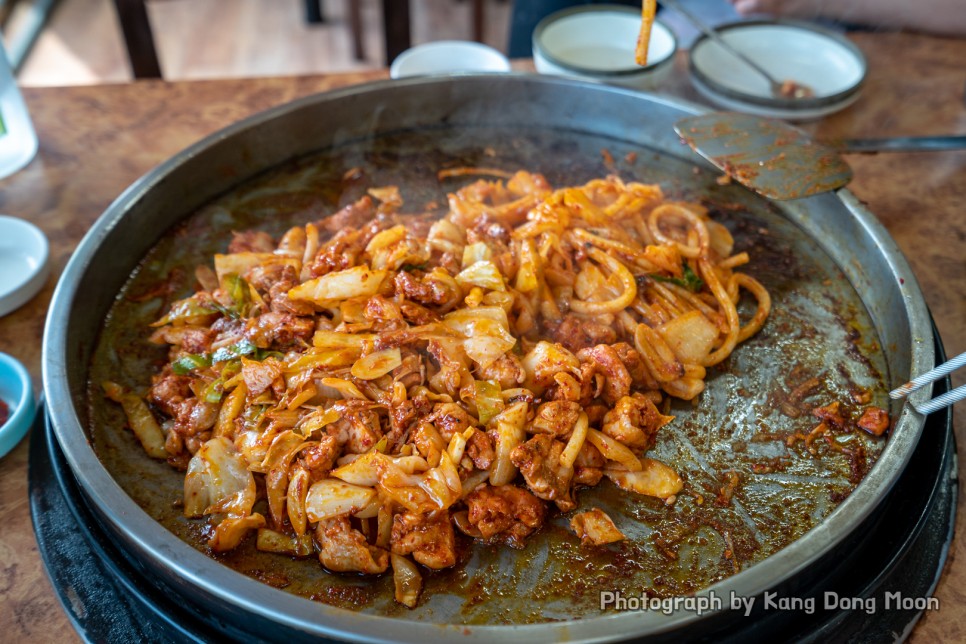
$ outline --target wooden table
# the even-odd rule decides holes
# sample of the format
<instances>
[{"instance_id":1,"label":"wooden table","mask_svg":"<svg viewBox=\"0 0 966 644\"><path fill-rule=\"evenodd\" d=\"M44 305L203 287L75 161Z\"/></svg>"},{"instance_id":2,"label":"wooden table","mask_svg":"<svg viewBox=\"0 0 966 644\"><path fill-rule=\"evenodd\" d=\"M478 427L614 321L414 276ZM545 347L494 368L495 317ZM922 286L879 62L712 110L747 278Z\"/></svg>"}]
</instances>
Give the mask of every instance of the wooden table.
<instances>
[{"instance_id":1,"label":"wooden table","mask_svg":"<svg viewBox=\"0 0 966 644\"><path fill-rule=\"evenodd\" d=\"M40 386L42 329L57 276L85 231L123 189L152 167L202 137L248 115L310 93L385 77L384 72L315 77L168 83L147 80L125 85L26 90L25 96L40 138L40 153L28 168L0 183L0 212L28 219L44 229L51 241L53 272L44 290L22 309L0 319L0 351L14 355L26 365ZM950 356L966 349L966 151L935 154L900 154L850 157L856 173L851 189L886 226L914 268ZM870 73L863 97L854 106L807 128L824 137L966 133L964 94L966 41L899 34L858 34L853 37L869 58ZM0 462L0 641L78 641L43 570L32 530L27 497L27 444L26 440ZM913 633L914 641L966 641L966 551L962 537L966 521L966 502L960 497L956 539L936 594L942 608L926 614ZM683 57L666 92L697 101L687 82ZM966 452L966 416L962 414L955 424L961 458ZM966 381L963 373L955 378L955 385Z\"/></svg>"}]
</instances>

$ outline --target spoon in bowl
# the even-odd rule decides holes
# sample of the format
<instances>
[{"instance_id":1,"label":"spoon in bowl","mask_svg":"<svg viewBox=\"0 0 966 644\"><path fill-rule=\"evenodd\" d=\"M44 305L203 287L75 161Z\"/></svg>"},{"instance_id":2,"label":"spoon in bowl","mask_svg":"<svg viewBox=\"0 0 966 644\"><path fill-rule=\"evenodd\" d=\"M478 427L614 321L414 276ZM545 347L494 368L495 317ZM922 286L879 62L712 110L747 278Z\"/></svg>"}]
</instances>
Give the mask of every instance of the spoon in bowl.
<instances>
[{"instance_id":1,"label":"spoon in bowl","mask_svg":"<svg viewBox=\"0 0 966 644\"><path fill-rule=\"evenodd\" d=\"M717 31L705 23L689 10L684 7L678 0L659 0L661 4L673 10L682 16L720 47L739 59L768 82L772 94L775 98L786 99L802 99L814 97L814 90L807 85L791 79L779 80L749 57L726 42Z\"/></svg>"}]
</instances>

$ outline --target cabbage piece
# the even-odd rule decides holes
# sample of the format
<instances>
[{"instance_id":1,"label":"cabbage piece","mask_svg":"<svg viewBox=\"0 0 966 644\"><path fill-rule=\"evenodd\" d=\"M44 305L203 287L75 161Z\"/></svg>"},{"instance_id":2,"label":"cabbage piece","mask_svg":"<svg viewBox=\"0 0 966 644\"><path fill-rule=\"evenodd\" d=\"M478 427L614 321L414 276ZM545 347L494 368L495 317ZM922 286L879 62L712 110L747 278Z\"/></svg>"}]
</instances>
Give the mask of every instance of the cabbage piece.
<instances>
[{"instance_id":1,"label":"cabbage piece","mask_svg":"<svg viewBox=\"0 0 966 644\"><path fill-rule=\"evenodd\" d=\"M463 348L466 354L482 368L486 368L515 345L517 341L508 329L508 320L505 310L499 307L482 306L472 309L460 309L445 316L442 323L464 337Z\"/></svg>"},{"instance_id":2,"label":"cabbage piece","mask_svg":"<svg viewBox=\"0 0 966 644\"><path fill-rule=\"evenodd\" d=\"M383 281L388 274L387 270L373 270L366 266L362 265L339 271L329 273L317 278L309 280L289 290L288 297L293 300L309 301L323 307L348 298L373 295L378 292Z\"/></svg>"},{"instance_id":3,"label":"cabbage piece","mask_svg":"<svg viewBox=\"0 0 966 644\"><path fill-rule=\"evenodd\" d=\"M505 406L501 393L500 385L493 381L477 380L474 383L474 394L472 400L476 407L478 419L481 424L486 425L493 417L502 412Z\"/></svg>"},{"instance_id":4,"label":"cabbage piece","mask_svg":"<svg viewBox=\"0 0 966 644\"><path fill-rule=\"evenodd\" d=\"M334 478L327 478L316 482L309 489L305 503L306 514L309 521L316 522L342 515L354 513L366 507L372 501L376 494L374 489L351 484Z\"/></svg>"},{"instance_id":5,"label":"cabbage piece","mask_svg":"<svg viewBox=\"0 0 966 644\"><path fill-rule=\"evenodd\" d=\"M235 517L244 517L250 514L256 498L255 481L242 456L226 437L215 437L204 443L190 461L184 483L184 516L189 517L199 517L205 514L225 514Z\"/></svg>"},{"instance_id":6,"label":"cabbage piece","mask_svg":"<svg viewBox=\"0 0 966 644\"><path fill-rule=\"evenodd\" d=\"M301 261L297 259L269 253L257 252L240 252L229 254L215 254L214 259L215 271L220 285L226 275L233 273L237 275L244 275L253 268L273 264L289 265L295 269L297 275L301 270Z\"/></svg>"},{"instance_id":7,"label":"cabbage piece","mask_svg":"<svg viewBox=\"0 0 966 644\"><path fill-rule=\"evenodd\" d=\"M462 257L461 269L466 269L477 262L484 261L490 261L492 258L492 251L486 243L482 242L475 242L464 247Z\"/></svg>"},{"instance_id":8,"label":"cabbage piece","mask_svg":"<svg viewBox=\"0 0 966 644\"><path fill-rule=\"evenodd\" d=\"M471 286L476 286L487 289L497 291L505 291L506 289L502 274L492 261L484 260L480 260L470 265L455 276L457 283L462 287L467 288Z\"/></svg>"}]
</instances>

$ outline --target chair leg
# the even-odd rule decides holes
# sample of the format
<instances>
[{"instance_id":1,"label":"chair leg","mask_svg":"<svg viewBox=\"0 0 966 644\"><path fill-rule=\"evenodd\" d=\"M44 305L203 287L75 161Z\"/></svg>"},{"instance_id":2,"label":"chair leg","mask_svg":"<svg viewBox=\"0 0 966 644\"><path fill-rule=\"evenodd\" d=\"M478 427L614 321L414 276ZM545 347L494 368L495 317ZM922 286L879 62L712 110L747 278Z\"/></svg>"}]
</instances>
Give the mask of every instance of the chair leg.
<instances>
[{"instance_id":1,"label":"chair leg","mask_svg":"<svg viewBox=\"0 0 966 644\"><path fill-rule=\"evenodd\" d=\"M484 42L485 11L485 0L473 0L473 14L472 18L473 38L476 42Z\"/></svg>"},{"instance_id":2,"label":"chair leg","mask_svg":"<svg viewBox=\"0 0 966 644\"><path fill-rule=\"evenodd\" d=\"M382 0L385 46L386 58L385 63L388 67L398 55L411 46L410 13L410 5L409 0Z\"/></svg>"},{"instance_id":3,"label":"chair leg","mask_svg":"<svg viewBox=\"0 0 966 644\"><path fill-rule=\"evenodd\" d=\"M350 28L353 45L354 58L360 62L366 59L365 45L363 32L360 0L346 0L346 8L349 19Z\"/></svg>"},{"instance_id":4,"label":"chair leg","mask_svg":"<svg viewBox=\"0 0 966 644\"><path fill-rule=\"evenodd\" d=\"M322 6L322 0L305 0L305 11L306 21L310 24L318 24L326 22Z\"/></svg>"},{"instance_id":5,"label":"chair leg","mask_svg":"<svg viewBox=\"0 0 966 644\"><path fill-rule=\"evenodd\" d=\"M121 26L131 65L133 74L136 79L149 78L162 78L160 66L156 51L152 32L144 0L115 0L115 5Z\"/></svg>"}]
</instances>

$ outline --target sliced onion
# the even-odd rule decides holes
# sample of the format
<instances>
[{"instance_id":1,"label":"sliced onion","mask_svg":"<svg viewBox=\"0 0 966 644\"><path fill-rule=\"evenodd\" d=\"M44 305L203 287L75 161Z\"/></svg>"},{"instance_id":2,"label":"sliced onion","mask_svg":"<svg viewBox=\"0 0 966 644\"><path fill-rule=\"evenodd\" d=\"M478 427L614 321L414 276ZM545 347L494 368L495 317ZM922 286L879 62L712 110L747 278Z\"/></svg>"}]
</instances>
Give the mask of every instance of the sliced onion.
<instances>
[{"instance_id":1,"label":"sliced onion","mask_svg":"<svg viewBox=\"0 0 966 644\"><path fill-rule=\"evenodd\" d=\"M403 556L392 553L390 554L395 588L395 597L396 601L410 608L414 608L417 604L422 588L422 578L415 564Z\"/></svg>"},{"instance_id":2,"label":"sliced onion","mask_svg":"<svg viewBox=\"0 0 966 644\"><path fill-rule=\"evenodd\" d=\"M604 474L622 489L644 495L667 499L677 494L683 487L683 482L676 472L665 464L650 458L640 458L641 470L632 472L604 469Z\"/></svg>"},{"instance_id":3,"label":"sliced onion","mask_svg":"<svg viewBox=\"0 0 966 644\"><path fill-rule=\"evenodd\" d=\"M364 380L373 380L387 374L402 364L401 350L397 347L387 349L371 353L361 358L352 365L351 372L354 377Z\"/></svg>"}]
</instances>

